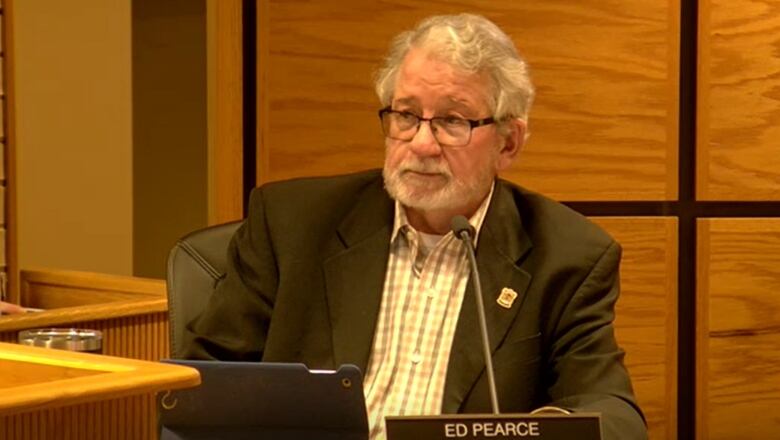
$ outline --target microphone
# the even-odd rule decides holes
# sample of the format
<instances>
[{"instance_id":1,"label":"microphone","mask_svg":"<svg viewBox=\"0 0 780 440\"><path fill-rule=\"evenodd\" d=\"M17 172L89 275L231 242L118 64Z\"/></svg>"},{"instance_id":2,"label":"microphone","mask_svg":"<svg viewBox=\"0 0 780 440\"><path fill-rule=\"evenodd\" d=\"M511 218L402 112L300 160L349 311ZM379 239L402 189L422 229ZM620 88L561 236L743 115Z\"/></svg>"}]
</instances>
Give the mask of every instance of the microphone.
<instances>
[{"instance_id":1,"label":"microphone","mask_svg":"<svg viewBox=\"0 0 780 440\"><path fill-rule=\"evenodd\" d=\"M475 235L475 229L464 216L459 215L452 218L451 223L451 228L456 237L463 241L467 249L467 252L471 267L471 272L474 280L475 292L481 336L486 367L488 382L493 414L499 414L499 408L490 348L489 340L486 323L486 316L484 308L481 285L478 268L477 267L473 239Z\"/></svg>"}]
</instances>

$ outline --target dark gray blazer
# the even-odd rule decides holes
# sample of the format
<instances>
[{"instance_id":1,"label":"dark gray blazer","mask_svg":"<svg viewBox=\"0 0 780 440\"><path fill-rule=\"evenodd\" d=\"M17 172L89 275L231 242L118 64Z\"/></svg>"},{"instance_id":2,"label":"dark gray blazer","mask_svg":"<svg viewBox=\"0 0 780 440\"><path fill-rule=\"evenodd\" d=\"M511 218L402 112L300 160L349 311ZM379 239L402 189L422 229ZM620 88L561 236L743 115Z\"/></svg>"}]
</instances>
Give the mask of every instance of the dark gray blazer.
<instances>
[{"instance_id":1,"label":"dark gray blazer","mask_svg":"<svg viewBox=\"0 0 780 440\"><path fill-rule=\"evenodd\" d=\"M304 179L268 184L252 192L248 218L229 244L229 269L204 313L189 325L184 345L187 357L205 359L301 362L312 368L334 368L346 362L366 369L381 300L395 205L384 190L380 170L344 176ZM478 240L477 258L481 275L501 412L526 412L547 404L579 411L601 411L606 439L646 439L646 429L613 333L614 304L618 298L620 247L610 236L580 215L562 205L499 179ZM444 392L443 412L491 412L472 287L469 281L454 338ZM498 305L495 300L504 286L514 289L519 295L509 310Z\"/></svg>"}]
</instances>

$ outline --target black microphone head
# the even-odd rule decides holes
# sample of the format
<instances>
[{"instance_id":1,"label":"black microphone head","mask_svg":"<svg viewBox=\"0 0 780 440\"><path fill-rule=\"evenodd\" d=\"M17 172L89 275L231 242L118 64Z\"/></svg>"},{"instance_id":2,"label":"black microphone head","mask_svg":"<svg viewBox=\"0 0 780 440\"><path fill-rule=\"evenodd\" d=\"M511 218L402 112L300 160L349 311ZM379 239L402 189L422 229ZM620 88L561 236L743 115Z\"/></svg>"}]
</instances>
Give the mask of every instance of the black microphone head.
<instances>
[{"instance_id":1,"label":"black microphone head","mask_svg":"<svg viewBox=\"0 0 780 440\"><path fill-rule=\"evenodd\" d=\"M463 239L462 233L468 234L467 237L473 237L475 234L475 229L468 221L465 217L461 215L457 215L452 218L451 223L451 228L455 235L459 238Z\"/></svg>"}]
</instances>

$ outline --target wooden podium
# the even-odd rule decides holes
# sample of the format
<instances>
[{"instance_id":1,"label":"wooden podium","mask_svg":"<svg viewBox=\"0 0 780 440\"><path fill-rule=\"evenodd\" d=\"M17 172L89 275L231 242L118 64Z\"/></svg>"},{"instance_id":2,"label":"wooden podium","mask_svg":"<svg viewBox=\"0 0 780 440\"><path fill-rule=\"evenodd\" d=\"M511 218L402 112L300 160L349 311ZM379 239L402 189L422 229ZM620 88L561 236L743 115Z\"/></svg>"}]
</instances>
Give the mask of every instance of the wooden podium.
<instances>
[{"instance_id":1,"label":"wooden podium","mask_svg":"<svg viewBox=\"0 0 780 440\"><path fill-rule=\"evenodd\" d=\"M174 365L114 357L0 343L0 439L66 439L141 438L150 433L132 432L148 426L122 427L126 432L118 432L119 426L111 420L101 417L102 405L129 405L127 410L132 411L133 398L153 398L156 392L165 390L192 387L200 383L199 373L195 369Z\"/></svg>"},{"instance_id":2,"label":"wooden podium","mask_svg":"<svg viewBox=\"0 0 780 440\"><path fill-rule=\"evenodd\" d=\"M0 317L0 342L16 342L19 331L36 328L54 327L100 330L103 334L103 355L118 357L120 361L132 364L134 360L154 362L169 357L168 310L164 281L100 274L54 270L26 270L21 273L21 294L18 301L25 306L46 309L42 312ZM38 386L55 404L46 404L40 409L20 412L16 409L0 409L0 440L66 439L151 440L158 438L154 390L161 389L156 385L146 383L150 388L142 391L133 385L121 393L118 388L99 396L92 393L88 399L63 402L75 396L69 390L67 395L60 394L60 385L49 383ZM53 372L49 363L32 367L25 364L12 364L0 373L0 382L6 383L6 371L20 372L34 369L81 379L77 384L110 377L119 378L119 371L84 368ZM0 384L0 398L4 399L16 392Z\"/></svg>"}]
</instances>

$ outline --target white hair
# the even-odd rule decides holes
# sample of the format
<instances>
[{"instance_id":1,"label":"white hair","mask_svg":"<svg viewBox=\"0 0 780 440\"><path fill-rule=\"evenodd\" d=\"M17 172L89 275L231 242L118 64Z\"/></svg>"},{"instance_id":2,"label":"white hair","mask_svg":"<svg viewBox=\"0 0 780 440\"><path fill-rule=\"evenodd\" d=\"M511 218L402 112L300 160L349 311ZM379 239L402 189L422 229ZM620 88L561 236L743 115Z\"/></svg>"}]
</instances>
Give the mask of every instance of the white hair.
<instances>
[{"instance_id":1,"label":"white hair","mask_svg":"<svg viewBox=\"0 0 780 440\"><path fill-rule=\"evenodd\" d=\"M404 59L411 48L425 49L441 60L468 73L487 73L491 80L492 96L486 97L495 118L499 121L505 121L516 118L527 120L534 93L527 64L517 51L510 37L491 21L482 16L471 14L432 16L422 21L412 30L405 31L395 37L391 44L384 66L378 70L375 79L375 90L383 106L388 106L392 101L397 74Z\"/></svg>"}]
</instances>

